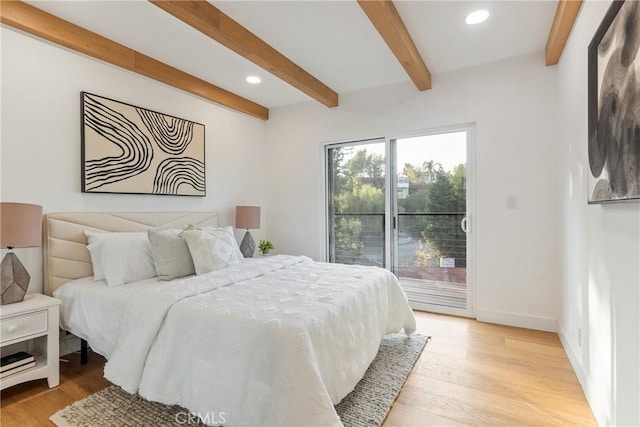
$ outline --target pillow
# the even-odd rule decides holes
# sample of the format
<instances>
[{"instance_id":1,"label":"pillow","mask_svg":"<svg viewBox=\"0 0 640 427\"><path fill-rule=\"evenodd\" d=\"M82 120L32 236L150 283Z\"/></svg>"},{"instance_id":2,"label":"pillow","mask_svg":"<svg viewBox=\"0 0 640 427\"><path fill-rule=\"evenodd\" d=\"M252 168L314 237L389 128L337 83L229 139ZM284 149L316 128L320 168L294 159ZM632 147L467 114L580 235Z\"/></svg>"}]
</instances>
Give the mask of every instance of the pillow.
<instances>
[{"instance_id":1,"label":"pillow","mask_svg":"<svg viewBox=\"0 0 640 427\"><path fill-rule=\"evenodd\" d=\"M245 261L244 256L241 251L238 244L237 240L235 238L233 227L230 226L224 227L203 226L205 227L199 227L198 229L209 231L223 230L229 232L233 238L232 242L236 255L242 264ZM196 228L192 225L191 225L187 227L184 230Z\"/></svg>"},{"instance_id":2,"label":"pillow","mask_svg":"<svg viewBox=\"0 0 640 427\"><path fill-rule=\"evenodd\" d=\"M93 274L93 280L95 281L104 280L105 278L104 273L102 268L101 255L101 250L102 242L95 242L86 246L90 254L92 264Z\"/></svg>"},{"instance_id":3,"label":"pillow","mask_svg":"<svg viewBox=\"0 0 640 427\"><path fill-rule=\"evenodd\" d=\"M195 229L191 226L185 229L182 233L182 237L186 240L194 265L196 274L199 275L232 265L239 264L243 261L237 245L232 227L217 228Z\"/></svg>"},{"instance_id":4,"label":"pillow","mask_svg":"<svg viewBox=\"0 0 640 427\"><path fill-rule=\"evenodd\" d=\"M195 274L195 269L189 249L186 241L180 237L181 229L170 229L168 230L148 230L148 236L158 278L162 280L171 280L181 277Z\"/></svg>"},{"instance_id":5,"label":"pillow","mask_svg":"<svg viewBox=\"0 0 640 427\"><path fill-rule=\"evenodd\" d=\"M145 232L96 232L85 230L84 233L88 242L87 248L89 251L92 263L94 281L105 280L105 276L102 265L102 246L101 242L107 239L117 237L140 238L140 236L145 236Z\"/></svg>"},{"instance_id":6,"label":"pillow","mask_svg":"<svg viewBox=\"0 0 640 427\"><path fill-rule=\"evenodd\" d=\"M108 286L115 286L155 277L156 271L150 244L145 232L139 237L114 237L98 242L102 245L101 249L102 267L105 277Z\"/></svg>"}]
</instances>

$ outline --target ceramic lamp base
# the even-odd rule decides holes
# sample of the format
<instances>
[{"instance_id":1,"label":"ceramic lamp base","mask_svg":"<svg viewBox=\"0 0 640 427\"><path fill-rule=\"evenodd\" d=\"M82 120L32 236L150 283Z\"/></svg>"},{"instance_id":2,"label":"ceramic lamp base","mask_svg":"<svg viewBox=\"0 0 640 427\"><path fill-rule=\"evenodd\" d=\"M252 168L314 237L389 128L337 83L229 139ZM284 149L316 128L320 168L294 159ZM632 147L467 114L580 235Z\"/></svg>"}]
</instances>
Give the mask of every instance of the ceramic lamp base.
<instances>
[{"instance_id":1,"label":"ceramic lamp base","mask_svg":"<svg viewBox=\"0 0 640 427\"><path fill-rule=\"evenodd\" d=\"M13 252L9 252L5 256L1 264L1 305L22 302L28 288L30 277L26 269Z\"/></svg>"},{"instance_id":2,"label":"ceramic lamp base","mask_svg":"<svg viewBox=\"0 0 640 427\"><path fill-rule=\"evenodd\" d=\"M252 258L256 247L255 243L248 229L244 236L240 246L240 250L245 258Z\"/></svg>"}]
</instances>

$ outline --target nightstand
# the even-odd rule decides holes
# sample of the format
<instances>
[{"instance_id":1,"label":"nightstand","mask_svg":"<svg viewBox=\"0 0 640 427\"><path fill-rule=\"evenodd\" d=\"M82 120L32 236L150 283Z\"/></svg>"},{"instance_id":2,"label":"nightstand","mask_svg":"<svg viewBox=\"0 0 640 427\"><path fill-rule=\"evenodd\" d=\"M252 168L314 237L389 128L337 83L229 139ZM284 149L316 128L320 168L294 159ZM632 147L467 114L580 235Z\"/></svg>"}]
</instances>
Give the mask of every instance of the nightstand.
<instances>
[{"instance_id":1,"label":"nightstand","mask_svg":"<svg viewBox=\"0 0 640 427\"><path fill-rule=\"evenodd\" d=\"M0 389L4 389L24 382L47 377L49 388L59 385L59 307L61 301L41 294L27 294L22 302L0 306L0 338L2 350L9 345L26 342L28 346L27 351L35 356L36 366L27 370L10 375L0 379Z\"/></svg>"}]
</instances>

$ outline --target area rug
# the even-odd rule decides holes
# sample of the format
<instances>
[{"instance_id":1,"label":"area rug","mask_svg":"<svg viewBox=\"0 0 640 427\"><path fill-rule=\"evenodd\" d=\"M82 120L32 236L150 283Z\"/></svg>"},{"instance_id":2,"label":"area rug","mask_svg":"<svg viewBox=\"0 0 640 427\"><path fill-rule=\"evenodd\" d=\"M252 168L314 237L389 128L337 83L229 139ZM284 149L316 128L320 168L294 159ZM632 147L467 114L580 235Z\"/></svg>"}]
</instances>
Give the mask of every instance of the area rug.
<instances>
[{"instance_id":1,"label":"area rug","mask_svg":"<svg viewBox=\"0 0 640 427\"><path fill-rule=\"evenodd\" d=\"M403 334L389 334L383 339L376 357L355 389L335 407L345 427L370 427L381 426L403 385L430 337L415 334L409 337ZM57 427L121 427L134 426L139 427L152 426L157 427L185 425L186 410L178 406L170 406L148 401L136 395L130 395L116 386L110 386L83 399L55 413L50 419ZM199 422L189 422L188 426L205 426Z\"/></svg>"}]
</instances>

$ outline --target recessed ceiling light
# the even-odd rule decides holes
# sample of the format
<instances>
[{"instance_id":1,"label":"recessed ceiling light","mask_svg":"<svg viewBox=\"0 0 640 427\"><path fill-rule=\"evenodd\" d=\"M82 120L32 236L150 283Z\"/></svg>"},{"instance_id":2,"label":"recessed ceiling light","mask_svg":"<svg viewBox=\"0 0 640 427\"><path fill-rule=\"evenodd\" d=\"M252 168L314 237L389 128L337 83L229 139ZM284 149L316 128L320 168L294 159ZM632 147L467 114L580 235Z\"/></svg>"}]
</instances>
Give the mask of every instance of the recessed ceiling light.
<instances>
[{"instance_id":1,"label":"recessed ceiling light","mask_svg":"<svg viewBox=\"0 0 640 427\"><path fill-rule=\"evenodd\" d=\"M489 17L490 13L486 10L480 10L473 12L466 16L465 22L470 25L475 25L484 22Z\"/></svg>"},{"instance_id":2,"label":"recessed ceiling light","mask_svg":"<svg viewBox=\"0 0 640 427\"><path fill-rule=\"evenodd\" d=\"M257 76L248 76L247 78L246 76L246 81L249 83L253 84L257 84L261 83L261 78Z\"/></svg>"}]
</instances>

